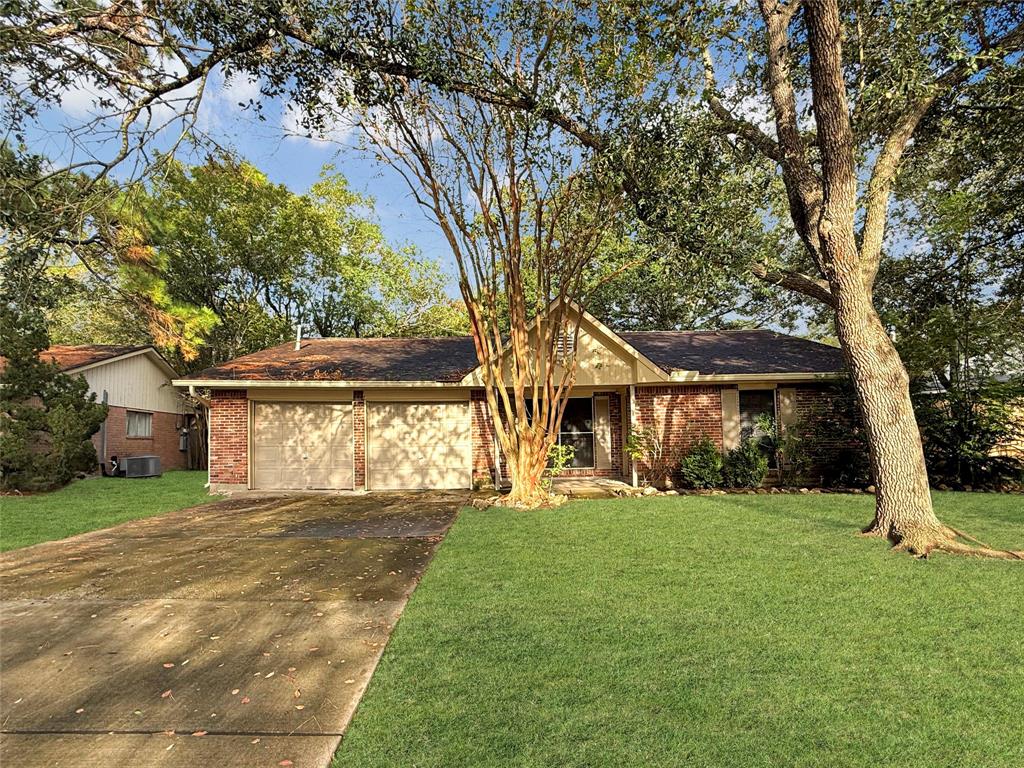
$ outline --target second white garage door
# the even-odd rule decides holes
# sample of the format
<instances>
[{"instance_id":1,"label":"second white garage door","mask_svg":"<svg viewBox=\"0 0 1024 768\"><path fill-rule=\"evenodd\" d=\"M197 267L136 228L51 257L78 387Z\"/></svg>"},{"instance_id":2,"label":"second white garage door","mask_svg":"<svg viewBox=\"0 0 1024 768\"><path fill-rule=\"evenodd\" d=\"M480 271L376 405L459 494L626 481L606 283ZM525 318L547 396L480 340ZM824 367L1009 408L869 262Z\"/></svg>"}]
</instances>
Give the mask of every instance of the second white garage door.
<instances>
[{"instance_id":1,"label":"second white garage door","mask_svg":"<svg viewBox=\"0 0 1024 768\"><path fill-rule=\"evenodd\" d=\"M302 403L256 402L253 417L253 487L259 489L351 489L353 485L353 423L351 403Z\"/></svg>"},{"instance_id":2,"label":"second white garage door","mask_svg":"<svg viewBox=\"0 0 1024 768\"><path fill-rule=\"evenodd\" d=\"M368 488L373 489L451 489L472 487L472 451L470 411L468 402L412 403L402 402L368 402L367 407L367 456Z\"/></svg>"}]
</instances>

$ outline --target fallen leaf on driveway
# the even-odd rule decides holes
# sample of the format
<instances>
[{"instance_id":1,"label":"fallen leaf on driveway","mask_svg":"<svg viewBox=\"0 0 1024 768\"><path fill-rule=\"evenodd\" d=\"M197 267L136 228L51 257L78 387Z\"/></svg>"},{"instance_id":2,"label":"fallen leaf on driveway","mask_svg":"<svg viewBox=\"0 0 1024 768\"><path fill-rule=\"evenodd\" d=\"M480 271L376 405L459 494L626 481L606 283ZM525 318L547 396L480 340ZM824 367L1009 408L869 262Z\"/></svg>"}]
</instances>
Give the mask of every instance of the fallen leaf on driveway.
<instances>
[{"instance_id":1,"label":"fallen leaf on driveway","mask_svg":"<svg viewBox=\"0 0 1024 768\"><path fill-rule=\"evenodd\" d=\"M162 664L163 668L168 669L173 668L176 664L169 662Z\"/></svg>"},{"instance_id":2,"label":"fallen leaf on driveway","mask_svg":"<svg viewBox=\"0 0 1024 768\"><path fill-rule=\"evenodd\" d=\"M197 737L201 737L207 735L207 731L203 730L199 731L197 731L193 733L192 732L192 736Z\"/></svg>"},{"instance_id":3,"label":"fallen leaf on driveway","mask_svg":"<svg viewBox=\"0 0 1024 768\"><path fill-rule=\"evenodd\" d=\"M250 703L251 699L247 696L246 696L241 699L241 704L246 704Z\"/></svg>"},{"instance_id":4,"label":"fallen leaf on driveway","mask_svg":"<svg viewBox=\"0 0 1024 768\"><path fill-rule=\"evenodd\" d=\"M171 696L172 694L172 690L168 689L161 694L161 698L167 698Z\"/></svg>"},{"instance_id":5,"label":"fallen leaf on driveway","mask_svg":"<svg viewBox=\"0 0 1024 768\"><path fill-rule=\"evenodd\" d=\"M292 761L286 759L281 761L277 764L280 766L285 766L285 767L294 765Z\"/></svg>"}]
</instances>

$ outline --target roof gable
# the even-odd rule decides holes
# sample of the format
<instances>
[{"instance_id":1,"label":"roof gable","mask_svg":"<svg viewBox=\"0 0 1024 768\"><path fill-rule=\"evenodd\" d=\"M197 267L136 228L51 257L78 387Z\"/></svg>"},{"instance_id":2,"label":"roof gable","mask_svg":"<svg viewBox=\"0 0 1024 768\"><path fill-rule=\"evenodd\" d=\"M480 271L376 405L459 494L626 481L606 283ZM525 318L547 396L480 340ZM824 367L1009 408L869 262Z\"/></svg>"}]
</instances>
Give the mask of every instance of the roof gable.
<instances>
[{"instance_id":1,"label":"roof gable","mask_svg":"<svg viewBox=\"0 0 1024 768\"><path fill-rule=\"evenodd\" d=\"M623 338L573 302L567 302L565 320L571 327L578 325L579 329L575 341L575 359L576 367L574 381L577 386L619 385L629 382L655 382L667 380L666 372L631 345ZM477 368L462 381L472 386L481 386L483 382L481 371ZM532 343L538 344L538 319L534 318L527 327ZM508 360L512 350L506 349L506 378L511 374L511 366ZM551 315L557 305L557 299L548 306L547 315Z\"/></svg>"}]
</instances>

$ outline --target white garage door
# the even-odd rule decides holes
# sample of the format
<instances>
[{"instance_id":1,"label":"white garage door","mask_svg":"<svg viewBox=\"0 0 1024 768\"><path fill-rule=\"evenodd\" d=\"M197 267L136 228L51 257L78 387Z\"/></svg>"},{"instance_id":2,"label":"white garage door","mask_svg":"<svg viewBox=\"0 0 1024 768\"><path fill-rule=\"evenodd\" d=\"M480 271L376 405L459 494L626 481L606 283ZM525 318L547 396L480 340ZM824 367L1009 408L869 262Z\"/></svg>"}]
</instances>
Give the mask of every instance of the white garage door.
<instances>
[{"instance_id":1,"label":"white garage door","mask_svg":"<svg viewBox=\"0 0 1024 768\"><path fill-rule=\"evenodd\" d=\"M254 413L253 436L253 463L254 487L259 489L353 489L353 424L351 403L294 403L256 402Z\"/></svg>"},{"instance_id":2,"label":"white garage door","mask_svg":"<svg viewBox=\"0 0 1024 768\"><path fill-rule=\"evenodd\" d=\"M471 488L472 473L471 468L472 455L470 410L468 402L419 403L399 403L369 402L367 406L368 438L368 488L374 489Z\"/></svg>"}]
</instances>

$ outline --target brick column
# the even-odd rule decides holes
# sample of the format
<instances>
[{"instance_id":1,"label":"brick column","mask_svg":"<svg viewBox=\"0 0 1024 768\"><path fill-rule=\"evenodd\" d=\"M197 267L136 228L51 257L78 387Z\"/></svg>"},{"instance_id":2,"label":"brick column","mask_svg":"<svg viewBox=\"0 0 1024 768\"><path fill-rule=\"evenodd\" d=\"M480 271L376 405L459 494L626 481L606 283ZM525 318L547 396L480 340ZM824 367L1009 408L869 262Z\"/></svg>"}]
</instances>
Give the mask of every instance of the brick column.
<instances>
[{"instance_id":1,"label":"brick column","mask_svg":"<svg viewBox=\"0 0 1024 768\"><path fill-rule=\"evenodd\" d=\"M356 389L353 393L353 402L354 458L354 487L358 490L366 489L366 405L363 391Z\"/></svg>"},{"instance_id":2,"label":"brick column","mask_svg":"<svg viewBox=\"0 0 1024 768\"><path fill-rule=\"evenodd\" d=\"M246 390L213 390L209 417L210 441L210 486L232 486L244 488L248 486L248 403Z\"/></svg>"},{"instance_id":3,"label":"brick column","mask_svg":"<svg viewBox=\"0 0 1024 768\"><path fill-rule=\"evenodd\" d=\"M484 486L493 484L495 475L494 457L495 449L495 432L486 401L486 394L484 390L472 390L471 394L472 452L473 480L474 485Z\"/></svg>"}]
</instances>

